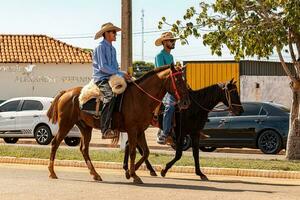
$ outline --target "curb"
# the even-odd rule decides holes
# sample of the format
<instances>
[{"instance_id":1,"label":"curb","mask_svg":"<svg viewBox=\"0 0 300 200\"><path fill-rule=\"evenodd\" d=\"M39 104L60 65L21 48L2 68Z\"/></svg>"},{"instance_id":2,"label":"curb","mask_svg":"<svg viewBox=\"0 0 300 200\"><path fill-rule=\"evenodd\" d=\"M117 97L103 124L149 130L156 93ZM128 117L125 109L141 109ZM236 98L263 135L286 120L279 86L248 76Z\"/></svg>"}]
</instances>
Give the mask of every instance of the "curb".
<instances>
[{"instance_id":1,"label":"curb","mask_svg":"<svg viewBox=\"0 0 300 200\"><path fill-rule=\"evenodd\" d=\"M221 168L205 167L202 167L203 174L212 175L237 176L254 177L275 178L294 179L300 179L300 172L294 171L267 170L246 169L230 168ZM48 165L49 161L48 159L27 158L7 157L0 157L0 163L18 164L39 165ZM55 166L79 167L86 167L86 163L84 161L66 160L55 160ZM122 163L108 162L104 162L94 161L93 164L95 168L112 169L123 169ZM173 166L168 172L183 173L195 173L194 167L188 166ZM163 166L157 165L153 165L155 171L160 172ZM145 165L141 165L140 170L147 170Z\"/></svg>"}]
</instances>

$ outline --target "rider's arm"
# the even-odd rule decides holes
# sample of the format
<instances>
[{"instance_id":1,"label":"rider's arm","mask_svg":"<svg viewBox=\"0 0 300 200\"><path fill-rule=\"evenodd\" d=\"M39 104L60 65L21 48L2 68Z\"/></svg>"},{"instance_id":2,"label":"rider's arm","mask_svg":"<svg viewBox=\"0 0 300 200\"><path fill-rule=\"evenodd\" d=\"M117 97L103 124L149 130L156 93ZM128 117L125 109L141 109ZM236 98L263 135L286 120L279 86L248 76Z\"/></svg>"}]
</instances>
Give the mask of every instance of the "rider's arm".
<instances>
[{"instance_id":1,"label":"rider's arm","mask_svg":"<svg viewBox=\"0 0 300 200\"><path fill-rule=\"evenodd\" d=\"M96 49L96 51L94 55L95 57L94 62L97 62L93 64L95 64L98 66L100 71L106 74L108 74L112 75L116 74L120 76L122 76L124 75L123 72L119 71L117 63L114 62L110 63L109 64L108 59L111 60L111 52L108 53L109 50L106 50L104 45L99 45Z\"/></svg>"},{"instance_id":2,"label":"rider's arm","mask_svg":"<svg viewBox=\"0 0 300 200\"><path fill-rule=\"evenodd\" d=\"M155 58L155 66L158 67L165 65L163 55L162 54L158 54Z\"/></svg>"}]
</instances>

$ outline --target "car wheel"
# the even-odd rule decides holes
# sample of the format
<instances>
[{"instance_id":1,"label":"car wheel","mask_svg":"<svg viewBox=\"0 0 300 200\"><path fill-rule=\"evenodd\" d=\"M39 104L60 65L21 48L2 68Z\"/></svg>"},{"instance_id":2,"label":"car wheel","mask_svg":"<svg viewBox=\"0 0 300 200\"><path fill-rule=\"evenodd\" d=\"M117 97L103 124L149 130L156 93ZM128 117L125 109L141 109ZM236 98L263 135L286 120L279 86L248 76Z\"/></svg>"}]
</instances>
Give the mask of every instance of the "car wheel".
<instances>
[{"instance_id":1,"label":"car wheel","mask_svg":"<svg viewBox=\"0 0 300 200\"><path fill-rule=\"evenodd\" d=\"M263 153L268 154L277 154L282 148L282 142L281 138L278 133L272 130L267 130L260 134L257 144L258 144L258 147Z\"/></svg>"},{"instance_id":2,"label":"car wheel","mask_svg":"<svg viewBox=\"0 0 300 200\"><path fill-rule=\"evenodd\" d=\"M12 138L6 137L8 138L3 138L3 139L6 143L13 144L18 143L16 142L20 139L18 138Z\"/></svg>"},{"instance_id":3,"label":"car wheel","mask_svg":"<svg viewBox=\"0 0 300 200\"><path fill-rule=\"evenodd\" d=\"M44 145L48 145L51 141L53 137L51 131L49 127L45 125L40 125L42 126L39 126L35 129L34 136L38 144Z\"/></svg>"},{"instance_id":4,"label":"car wheel","mask_svg":"<svg viewBox=\"0 0 300 200\"><path fill-rule=\"evenodd\" d=\"M182 150L185 151L189 149L191 146L191 142L192 144L191 139L192 138L188 135L186 135L183 142ZM171 146L175 151L176 149L176 145L171 145Z\"/></svg>"},{"instance_id":5,"label":"car wheel","mask_svg":"<svg viewBox=\"0 0 300 200\"><path fill-rule=\"evenodd\" d=\"M66 137L64 140L65 143L69 146L75 146L79 145L80 141L80 138L78 137Z\"/></svg>"},{"instance_id":6,"label":"car wheel","mask_svg":"<svg viewBox=\"0 0 300 200\"><path fill-rule=\"evenodd\" d=\"M202 146L198 148L203 152L212 152L216 150L216 148L214 147L205 146Z\"/></svg>"}]
</instances>

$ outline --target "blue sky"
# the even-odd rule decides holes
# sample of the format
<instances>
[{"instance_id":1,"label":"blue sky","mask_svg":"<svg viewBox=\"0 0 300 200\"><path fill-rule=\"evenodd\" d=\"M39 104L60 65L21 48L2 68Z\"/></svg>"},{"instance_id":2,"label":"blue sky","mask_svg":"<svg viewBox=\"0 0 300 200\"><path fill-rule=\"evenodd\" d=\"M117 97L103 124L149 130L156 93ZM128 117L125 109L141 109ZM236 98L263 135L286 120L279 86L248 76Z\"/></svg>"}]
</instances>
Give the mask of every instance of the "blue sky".
<instances>
[{"instance_id":1,"label":"blue sky","mask_svg":"<svg viewBox=\"0 0 300 200\"><path fill-rule=\"evenodd\" d=\"M0 0L1 9L0 16L0 34L45 34L63 41L72 45L84 48L93 48L98 44L100 40L94 40L93 36L100 28L103 23L111 22L118 26L121 26L121 0L39 0ZM153 62L155 56L162 48L154 45L155 39L160 36L161 32L152 32L153 31L159 31L157 27L159 21L163 15L171 22L182 17L186 9L192 6L197 6L200 0L132 0L133 39L133 60L141 60L142 49L141 24L141 10L145 9L144 26L145 32L151 32L144 34L144 56L145 60ZM193 60L233 60L233 57L225 50L222 57L212 56L209 47L205 47L200 40L191 38L188 45L183 46L178 42L175 50L171 51L176 61ZM115 45L120 60L120 41L121 39L120 34ZM272 60L276 59L275 55ZM209 0L208 3L214 0Z\"/></svg>"}]
</instances>

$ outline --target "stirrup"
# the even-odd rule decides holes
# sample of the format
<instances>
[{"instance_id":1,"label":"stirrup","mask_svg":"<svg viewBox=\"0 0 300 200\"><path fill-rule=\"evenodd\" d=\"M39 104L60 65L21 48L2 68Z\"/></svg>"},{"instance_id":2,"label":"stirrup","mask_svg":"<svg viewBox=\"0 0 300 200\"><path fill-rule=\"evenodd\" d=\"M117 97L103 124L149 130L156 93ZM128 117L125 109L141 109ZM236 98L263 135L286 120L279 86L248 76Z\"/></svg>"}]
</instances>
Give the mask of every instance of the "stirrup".
<instances>
[{"instance_id":1,"label":"stirrup","mask_svg":"<svg viewBox=\"0 0 300 200\"><path fill-rule=\"evenodd\" d=\"M168 135L165 140L165 143L168 145L174 145L175 144L173 139L172 136Z\"/></svg>"},{"instance_id":2,"label":"stirrup","mask_svg":"<svg viewBox=\"0 0 300 200\"><path fill-rule=\"evenodd\" d=\"M152 126L160 128L159 127L159 122L158 118L159 120L158 115L153 115L153 117L150 123L151 123Z\"/></svg>"}]
</instances>

